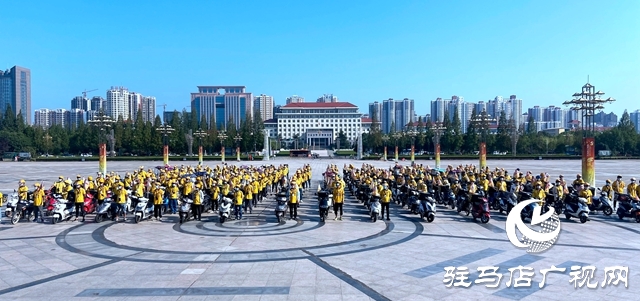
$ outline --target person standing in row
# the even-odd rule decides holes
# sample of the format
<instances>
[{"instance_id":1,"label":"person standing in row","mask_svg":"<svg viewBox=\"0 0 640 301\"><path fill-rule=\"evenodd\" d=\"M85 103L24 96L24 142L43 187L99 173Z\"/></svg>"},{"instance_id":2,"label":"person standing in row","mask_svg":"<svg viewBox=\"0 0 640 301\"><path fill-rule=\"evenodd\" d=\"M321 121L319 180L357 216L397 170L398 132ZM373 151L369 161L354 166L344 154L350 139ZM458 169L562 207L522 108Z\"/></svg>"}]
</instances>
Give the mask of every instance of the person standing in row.
<instances>
[{"instance_id":1,"label":"person standing in row","mask_svg":"<svg viewBox=\"0 0 640 301\"><path fill-rule=\"evenodd\" d=\"M42 189L41 184L37 183L35 184L34 185L33 199L34 211L34 222L38 222L38 217L40 217L40 221L44 223L44 218L43 207L45 194L43 190Z\"/></svg>"},{"instance_id":2,"label":"person standing in row","mask_svg":"<svg viewBox=\"0 0 640 301\"><path fill-rule=\"evenodd\" d=\"M388 185L385 181L382 191L380 192L381 204L381 215L383 219L386 211L386 220L388 221L390 220L389 215L389 208L390 202L392 195L392 193L388 186Z\"/></svg>"},{"instance_id":3,"label":"person standing in row","mask_svg":"<svg viewBox=\"0 0 640 301\"><path fill-rule=\"evenodd\" d=\"M75 217L74 221L77 221L79 215L82 215L83 219L82 218L83 223L85 221L84 206L84 202L86 193L85 189L78 184L77 185L76 183L74 192L75 200Z\"/></svg>"},{"instance_id":4,"label":"person standing in row","mask_svg":"<svg viewBox=\"0 0 640 301\"><path fill-rule=\"evenodd\" d=\"M194 220L201 221L202 203L201 184L195 184L193 192L193 201L192 212L194 219Z\"/></svg>"},{"instance_id":5,"label":"person standing in row","mask_svg":"<svg viewBox=\"0 0 640 301\"><path fill-rule=\"evenodd\" d=\"M116 197L116 201L117 205L116 212L113 216L113 219L117 221L117 216L121 213L123 217L123 221L126 221L126 208L127 196L127 192L123 187L123 185L120 181L117 185Z\"/></svg>"},{"instance_id":6,"label":"person standing in row","mask_svg":"<svg viewBox=\"0 0 640 301\"><path fill-rule=\"evenodd\" d=\"M169 210L171 214L176 214L177 212L177 204L179 196L179 191L178 184L174 181L168 189L169 206Z\"/></svg>"},{"instance_id":7,"label":"person standing in row","mask_svg":"<svg viewBox=\"0 0 640 301\"><path fill-rule=\"evenodd\" d=\"M335 187L333 190L334 202L334 212L335 216L334 220L342 220L343 211L344 193L344 189L341 182L336 180Z\"/></svg>"},{"instance_id":8,"label":"person standing in row","mask_svg":"<svg viewBox=\"0 0 640 301\"><path fill-rule=\"evenodd\" d=\"M243 211L243 205L244 195L242 191L238 187L234 188L235 192L234 197L234 202L235 218L238 220L242 219Z\"/></svg>"},{"instance_id":9,"label":"person standing in row","mask_svg":"<svg viewBox=\"0 0 640 301\"><path fill-rule=\"evenodd\" d=\"M288 206L289 206L290 219L297 219L298 196L298 193L297 195L298 189L294 186L292 185L290 189Z\"/></svg>"},{"instance_id":10,"label":"person standing in row","mask_svg":"<svg viewBox=\"0 0 640 301\"><path fill-rule=\"evenodd\" d=\"M159 183L155 183L155 189L153 190L154 206L154 218L157 220L161 221L162 219L162 208L164 204L164 198L165 190L161 188Z\"/></svg>"}]
</instances>

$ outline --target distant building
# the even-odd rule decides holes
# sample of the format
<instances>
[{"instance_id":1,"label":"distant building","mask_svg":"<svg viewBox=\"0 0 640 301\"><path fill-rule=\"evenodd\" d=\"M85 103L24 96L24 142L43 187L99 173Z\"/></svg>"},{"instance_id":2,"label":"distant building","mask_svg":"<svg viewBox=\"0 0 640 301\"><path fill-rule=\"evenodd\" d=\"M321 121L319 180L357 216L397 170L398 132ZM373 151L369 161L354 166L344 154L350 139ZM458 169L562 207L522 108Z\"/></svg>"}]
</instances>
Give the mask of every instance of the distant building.
<instances>
[{"instance_id":1,"label":"distant building","mask_svg":"<svg viewBox=\"0 0 640 301\"><path fill-rule=\"evenodd\" d=\"M335 102L333 103L293 103L286 105L281 108L281 112L276 114L277 124L277 134L285 140L290 140L296 137L307 145L312 145L315 147L327 147L335 142L340 131L346 135L347 139L353 142L357 140L358 134L362 129L362 113L358 112L358 107L348 102Z\"/></svg>"},{"instance_id":2,"label":"distant building","mask_svg":"<svg viewBox=\"0 0 640 301\"><path fill-rule=\"evenodd\" d=\"M112 87L107 91L105 113L116 121L121 116L125 121L129 119L130 115L129 100L129 95L130 93L128 89L124 87Z\"/></svg>"},{"instance_id":3,"label":"distant building","mask_svg":"<svg viewBox=\"0 0 640 301\"><path fill-rule=\"evenodd\" d=\"M48 128L51 124L51 122L49 118L50 116L50 110L45 108L41 109L35 110L34 115L34 125L40 127L44 128Z\"/></svg>"},{"instance_id":4,"label":"distant building","mask_svg":"<svg viewBox=\"0 0 640 301\"><path fill-rule=\"evenodd\" d=\"M66 127L69 128L75 128L86 122L85 119L85 111L81 109L72 109L66 112L67 116L66 118L67 122Z\"/></svg>"},{"instance_id":5,"label":"distant building","mask_svg":"<svg viewBox=\"0 0 640 301\"><path fill-rule=\"evenodd\" d=\"M255 96L253 100L254 102L253 104L254 110L259 111L263 121L266 120L273 119L274 114L273 116L274 101L272 96L268 96L264 94L258 95L260 96Z\"/></svg>"},{"instance_id":6,"label":"distant building","mask_svg":"<svg viewBox=\"0 0 640 301\"><path fill-rule=\"evenodd\" d=\"M16 116L21 113L24 121L28 124L31 124L31 91L30 70L23 67L15 66L10 69L5 71L0 71L0 114L4 115L7 106L11 106L11 109L15 112Z\"/></svg>"},{"instance_id":7,"label":"distant building","mask_svg":"<svg viewBox=\"0 0 640 301\"><path fill-rule=\"evenodd\" d=\"M286 104L295 103L301 103L305 102L305 98L297 95L292 95L286 99Z\"/></svg>"},{"instance_id":8,"label":"distant building","mask_svg":"<svg viewBox=\"0 0 640 301\"><path fill-rule=\"evenodd\" d=\"M615 127L618 123L618 117L615 113L611 112L609 113L599 112L594 115L594 121L595 123L603 126L604 127Z\"/></svg>"},{"instance_id":9,"label":"distant building","mask_svg":"<svg viewBox=\"0 0 640 301\"><path fill-rule=\"evenodd\" d=\"M50 126L58 125L63 127L67 127L68 123L68 111L65 109L58 109L54 110L51 110L50 113L49 118L50 122Z\"/></svg>"},{"instance_id":10,"label":"distant building","mask_svg":"<svg viewBox=\"0 0 640 301\"><path fill-rule=\"evenodd\" d=\"M91 109L91 105L88 99L83 97L84 96L75 96L71 101L71 109L80 109L86 111Z\"/></svg>"},{"instance_id":11,"label":"distant building","mask_svg":"<svg viewBox=\"0 0 640 301\"><path fill-rule=\"evenodd\" d=\"M226 129L229 120L232 120L237 129L246 118L252 118L253 110L253 94L245 91L246 86L198 86L198 93L191 93L191 111L200 118L205 117L208 123L215 122L218 129Z\"/></svg>"},{"instance_id":12,"label":"distant building","mask_svg":"<svg viewBox=\"0 0 640 301\"><path fill-rule=\"evenodd\" d=\"M95 96L91 98L90 102L90 106L89 110L97 111L104 110L105 108L105 99L99 96Z\"/></svg>"},{"instance_id":13,"label":"distant building","mask_svg":"<svg viewBox=\"0 0 640 301\"><path fill-rule=\"evenodd\" d=\"M156 98L152 96L142 96L141 101L140 108L138 112L142 115L142 118L143 122L147 122L154 123L156 116L157 116L156 111Z\"/></svg>"},{"instance_id":14,"label":"distant building","mask_svg":"<svg viewBox=\"0 0 640 301\"><path fill-rule=\"evenodd\" d=\"M414 121L415 116L414 103L413 99L404 98L403 100L395 100L391 97L390 99L384 100L381 105L376 104L375 102L369 105L370 110L374 109L373 115L378 113L374 111L380 108L380 126L383 133L403 131L406 125Z\"/></svg>"},{"instance_id":15,"label":"distant building","mask_svg":"<svg viewBox=\"0 0 640 301\"><path fill-rule=\"evenodd\" d=\"M334 94L324 94L318 98L316 102L321 103L334 103L338 102L338 97L333 95Z\"/></svg>"},{"instance_id":16,"label":"distant building","mask_svg":"<svg viewBox=\"0 0 640 301\"><path fill-rule=\"evenodd\" d=\"M368 116L369 118L374 119L378 122L381 122L382 118L382 114L383 104L379 102L375 101L374 103L369 103Z\"/></svg>"},{"instance_id":17,"label":"distant building","mask_svg":"<svg viewBox=\"0 0 640 301\"><path fill-rule=\"evenodd\" d=\"M635 129L637 133L640 133L640 110L637 110L630 113L629 113L631 121L634 125Z\"/></svg>"}]
</instances>

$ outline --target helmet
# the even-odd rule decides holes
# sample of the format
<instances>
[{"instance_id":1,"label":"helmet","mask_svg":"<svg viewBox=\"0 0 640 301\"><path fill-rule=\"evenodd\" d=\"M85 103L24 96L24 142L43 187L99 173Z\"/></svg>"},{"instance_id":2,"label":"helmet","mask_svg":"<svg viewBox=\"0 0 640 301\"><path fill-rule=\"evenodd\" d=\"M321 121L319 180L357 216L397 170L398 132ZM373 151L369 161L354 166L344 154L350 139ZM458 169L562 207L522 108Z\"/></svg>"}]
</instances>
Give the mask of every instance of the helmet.
<instances>
[{"instance_id":1,"label":"helmet","mask_svg":"<svg viewBox=\"0 0 640 301\"><path fill-rule=\"evenodd\" d=\"M39 187L42 185L40 183L36 183L35 182L34 187Z\"/></svg>"},{"instance_id":2,"label":"helmet","mask_svg":"<svg viewBox=\"0 0 640 301\"><path fill-rule=\"evenodd\" d=\"M25 180L24 179L20 179L22 180L19 180L20 185L21 184L25 184Z\"/></svg>"},{"instance_id":3,"label":"helmet","mask_svg":"<svg viewBox=\"0 0 640 301\"><path fill-rule=\"evenodd\" d=\"M93 181L93 177L91 176L89 176L88 179L89 181Z\"/></svg>"},{"instance_id":4,"label":"helmet","mask_svg":"<svg viewBox=\"0 0 640 301\"><path fill-rule=\"evenodd\" d=\"M621 179L622 177L623 176L619 175L618 174L617 179Z\"/></svg>"},{"instance_id":5,"label":"helmet","mask_svg":"<svg viewBox=\"0 0 640 301\"><path fill-rule=\"evenodd\" d=\"M611 180L607 179L606 182L607 184L611 184Z\"/></svg>"},{"instance_id":6,"label":"helmet","mask_svg":"<svg viewBox=\"0 0 640 301\"><path fill-rule=\"evenodd\" d=\"M633 182L634 182L637 180L634 178L629 179Z\"/></svg>"},{"instance_id":7,"label":"helmet","mask_svg":"<svg viewBox=\"0 0 640 301\"><path fill-rule=\"evenodd\" d=\"M581 178L581 175L579 174L576 175L577 178Z\"/></svg>"},{"instance_id":8,"label":"helmet","mask_svg":"<svg viewBox=\"0 0 640 301\"><path fill-rule=\"evenodd\" d=\"M58 177L59 181L63 181L64 179L64 177L63 176L59 176L59 179Z\"/></svg>"},{"instance_id":9,"label":"helmet","mask_svg":"<svg viewBox=\"0 0 640 301\"><path fill-rule=\"evenodd\" d=\"M82 176L78 174L76 177L78 178L76 179L80 179L81 177Z\"/></svg>"}]
</instances>

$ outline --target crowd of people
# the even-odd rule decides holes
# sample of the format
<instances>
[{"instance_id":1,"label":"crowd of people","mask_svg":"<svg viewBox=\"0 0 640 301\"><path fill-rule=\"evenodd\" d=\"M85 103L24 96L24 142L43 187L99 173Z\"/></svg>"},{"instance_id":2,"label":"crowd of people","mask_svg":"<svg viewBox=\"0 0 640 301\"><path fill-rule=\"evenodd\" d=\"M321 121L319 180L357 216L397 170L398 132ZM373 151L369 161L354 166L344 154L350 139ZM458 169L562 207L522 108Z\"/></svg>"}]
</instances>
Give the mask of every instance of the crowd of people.
<instances>
[{"instance_id":1,"label":"crowd of people","mask_svg":"<svg viewBox=\"0 0 640 301\"><path fill-rule=\"evenodd\" d=\"M46 194L57 194L62 199L73 202L75 209L75 221L85 216L84 205L86 201L94 201L99 207L108 197L115 202L113 220L119 217L126 221L126 200L131 196L150 199L154 207L154 219L162 220L163 211L167 214L177 214L179 201L185 198L192 200L191 208L193 217L197 220L201 220L203 202L205 197L211 200L211 209L215 211L224 196L232 200L236 219L242 219L243 214L249 213L271 192L287 190L293 214L291 218L297 218L296 208L302 197L303 189L311 186L311 167L306 165L290 174L288 165L241 166L220 164L213 167L203 166L158 167L155 173L151 168L145 170L143 166L131 172L126 172L124 176L114 172L106 174L98 173L95 177L89 176L85 178L77 174L75 182L61 175L47 191L41 183L33 183L33 190L29 190L25 180L20 180L16 191L19 201L30 201L34 217L34 222L44 222L44 203Z\"/></svg>"},{"instance_id":2,"label":"crowd of people","mask_svg":"<svg viewBox=\"0 0 640 301\"><path fill-rule=\"evenodd\" d=\"M61 198L73 202L75 206L74 222L80 218L84 221L85 214L83 205L88 198L100 205L108 198L115 202L113 220L126 219L126 205L129 196L149 198L154 207L153 215L156 220L161 220L164 214L177 214L179 201L186 197L192 200L192 215L197 221L202 218L204 196L211 200L211 210L216 210L224 196L232 200L235 219L242 219L244 214L253 212L254 208L270 193L281 191L287 194L290 219L298 219L298 207L302 200L304 190L311 187L311 167L306 165L290 174L288 165L239 166L219 164L213 167L200 166L161 167L154 171L141 166L136 170L123 174L113 173L85 177L77 175L75 181L61 176L48 190L40 183L33 183L33 190L29 190L25 180L20 180L16 192L19 200L30 200L36 221L44 222L45 213L43 208L47 193L59 194ZM343 166L342 174L336 165L330 164L324 174L325 189L332 191L335 220L342 220L346 185L345 178L372 186L372 194L380 198L382 216L389 220L389 205L398 188L404 187L426 193L430 187L449 187L457 196L461 191L471 194L483 194L491 197L502 192L527 192L534 198L543 201L549 193L561 200L572 189L590 204L593 195L589 185L578 173L573 181L567 181L562 174L554 177L546 173L535 174L530 171L523 172L518 168L511 172L502 168L479 168L474 165L447 166L445 170L436 170L424 165L403 166L398 163L389 168L377 168L373 165L364 163L361 168L356 168L351 164ZM619 175L615 181L607 180L600 191L606 192L616 208L618 195L627 193L631 199L639 200L640 187L632 177L628 186Z\"/></svg>"}]
</instances>

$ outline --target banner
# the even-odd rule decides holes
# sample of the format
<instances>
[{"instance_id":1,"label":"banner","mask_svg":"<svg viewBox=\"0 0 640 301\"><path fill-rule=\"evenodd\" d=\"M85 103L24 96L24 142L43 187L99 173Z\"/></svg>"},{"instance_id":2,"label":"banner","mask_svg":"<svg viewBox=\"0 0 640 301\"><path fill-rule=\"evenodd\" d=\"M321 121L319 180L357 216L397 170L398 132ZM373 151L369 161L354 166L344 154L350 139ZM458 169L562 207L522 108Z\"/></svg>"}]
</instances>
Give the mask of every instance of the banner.
<instances>
[{"instance_id":1,"label":"banner","mask_svg":"<svg viewBox=\"0 0 640 301\"><path fill-rule=\"evenodd\" d=\"M484 142L480 142L479 149L479 164L481 169L483 169L487 166L486 163L486 143Z\"/></svg>"},{"instance_id":2,"label":"banner","mask_svg":"<svg viewBox=\"0 0 640 301\"><path fill-rule=\"evenodd\" d=\"M225 148L223 145L221 148L221 162L225 162Z\"/></svg>"},{"instance_id":3,"label":"banner","mask_svg":"<svg viewBox=\"0 0 640 301\"><path fill-rule=\"evenodd\" d=\"M398 161L399 157L397 156L399 155L398 152L398 146L395 146L395 161Z\"/></svg>"},{"instance_id":4,"label":"banner","mask_svg":"<svg viewBox=\"0 0 640 301\"><path fill-rule=\"evenodd\" d=\"M198 159L200 164L204 163L203 162L203 147L201 146L199 146L198 151Z\"/></svg>"},{"instance_id":5,"label":"banner","mask_svg":"<svg viewBox=\"0 0 640 301\"><path fill-rule=\"evenodd\" d=\"M168 145L164 145L163 148L163 161L164 165L168 165L169 161L169 149Z\"/></svg>"},{"instance_id":6,"label":"banner","mask_svg":"<svg viewBox=\"0 0 640 301\"><path fill-rule=\"evenodd\" d=\"M595 147L594 138L583 138L582 151L582 176L583 180L593 186L595 186Z\"/></svg>"},{"instance_id":7,"label":"banner","mask_svg":"<svg viewBox=\"0 0 640 301\"><path fill-rule=\"evenodd\" d=\"M106 150L106 143L102 143L100 144L99 145L99 172L105 175L107 171L106 155L107 157Z\"/></svg>"},{"instance_id":8,"label":"banner","mask_svg":"<svg viewBox=\"0 0 640 301\"><path fill-rule=\"evenodd\" d=\"M435 146L435 168L438 169L440 168L440 145L438 142Z\"/></svg>"},{"instance_id":9,"label":"banner","mask_svg":"<svg viewBox=\"0 0 640 301\"><path fill-rule=\"evenodd\" d=\"M411 147L411 162L413 163L415 160L415 147L413 144Z\"/></svg>"},{"instance_id":10,"label":"banner","mask_svg":"<svg viewBox=\"0 0 640 301\"><path fill-rule=\"evenodd\" d=\"M383 157L384 161L387 161L387 147L385 144L384 149L384 155Z\"/></svg>"}]
</instances>

